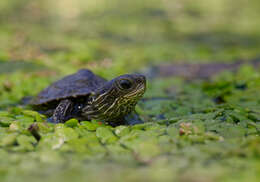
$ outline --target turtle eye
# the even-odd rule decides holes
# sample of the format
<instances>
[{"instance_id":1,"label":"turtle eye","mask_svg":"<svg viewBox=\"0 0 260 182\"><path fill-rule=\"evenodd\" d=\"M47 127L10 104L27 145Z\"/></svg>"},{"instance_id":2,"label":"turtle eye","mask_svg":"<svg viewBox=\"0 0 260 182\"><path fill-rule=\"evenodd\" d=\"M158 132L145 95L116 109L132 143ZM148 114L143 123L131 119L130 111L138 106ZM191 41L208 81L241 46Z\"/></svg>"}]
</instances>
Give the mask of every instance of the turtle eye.
<instances>
[{"instance_id":1,"label":"turtle eye","mask_svg":"<svg viewBox=\"0 0 260 182\"><path fill-rule=\"evenodd\" d=\"M126 79L123 79L119 81L119 84L122 89L129 89L133 86L132 85L131 81L130 81Z\"/></svg>"}]
</instances>

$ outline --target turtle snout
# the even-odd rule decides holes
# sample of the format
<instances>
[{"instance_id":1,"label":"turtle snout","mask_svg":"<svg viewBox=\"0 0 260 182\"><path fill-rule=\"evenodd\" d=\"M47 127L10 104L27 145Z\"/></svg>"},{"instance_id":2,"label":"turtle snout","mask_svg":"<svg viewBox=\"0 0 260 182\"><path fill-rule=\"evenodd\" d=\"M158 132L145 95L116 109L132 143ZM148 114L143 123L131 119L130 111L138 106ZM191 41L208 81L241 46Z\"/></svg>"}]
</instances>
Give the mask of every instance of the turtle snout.
<instances>
[{"instance_id":1,"label":"turtle snout","mask_svg":"<svg viewBox=\"0 0 260 182\"><path fill-rule=\"evenodd\" d=\"M146 84L146 77L143 75L138 75L137 80L136 78L137 83L142 84Z\"/></svg>"},{"instance_id":2,"label":"turtle snout","mask_svg":"<svg viewBox=\"0 0 260 182\"><path fill-rule=\"evenodd\" d=\"M140 75L140 79L141 79L143 83L146 83L146 77L144 75Z\"/></svg>"},{"instance_id":3,"label":"turtle snout","mask_svg":"<svg viewBox=\"0 0 260 182\"><path fill-rule=\"evenodd\" d=\"M146 77L143 75L141 75L140 78L142 84L144 88L145 91L146 88Z\"/></svg>"},{"instance_id":4,"label":"turtle snout","mask_svg":"<svg viewBox=\"0 0 260 182\"><path fill-rule=\"evenodd\" d=\"M137 86L139 90L141 90L145 91L146 89L146 77L143 75L138 75L137 84L139 86Z\"/></svg>"}]
</instances>

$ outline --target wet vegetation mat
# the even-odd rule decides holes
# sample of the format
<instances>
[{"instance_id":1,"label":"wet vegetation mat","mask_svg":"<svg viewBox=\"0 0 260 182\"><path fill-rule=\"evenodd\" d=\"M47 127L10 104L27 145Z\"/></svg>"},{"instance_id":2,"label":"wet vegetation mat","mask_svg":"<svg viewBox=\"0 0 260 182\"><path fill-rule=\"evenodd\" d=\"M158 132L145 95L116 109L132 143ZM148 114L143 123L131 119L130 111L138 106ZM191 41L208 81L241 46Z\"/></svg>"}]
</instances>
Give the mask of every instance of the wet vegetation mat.
<instances>
[{"instance_id":1,"label":"wet vegetation mat","mask_svg":"<svg viewBox=\"0 0 260 182\"><path fill-rule=\"evenodd\" d=\"M232 0L209 1L205 0L165 1L152 0L140 2L136 0L128 1L81 1L63 0L51 1L16 0L0 2L0 181L7 182L56 181L106 181L111 182L152 181L209 182L257 182L260 178L260 62L259 54L260 42L259 1L255 0L246 3L242 0L237 0L235 4ZM136 110L145 123L132 126L122 126L113 127L97 121L86 121L78 122L75 118L61 124L48 123L46 116L39 114L30 107L23 104L24 99L35 95L48 85L64 76L75 72L81 68L88 68L104 78L111 79L121 74L130 73L141 73L146 75L148 79L147 90L143 99L139 101Z\"/></svg>"}]
</instances>

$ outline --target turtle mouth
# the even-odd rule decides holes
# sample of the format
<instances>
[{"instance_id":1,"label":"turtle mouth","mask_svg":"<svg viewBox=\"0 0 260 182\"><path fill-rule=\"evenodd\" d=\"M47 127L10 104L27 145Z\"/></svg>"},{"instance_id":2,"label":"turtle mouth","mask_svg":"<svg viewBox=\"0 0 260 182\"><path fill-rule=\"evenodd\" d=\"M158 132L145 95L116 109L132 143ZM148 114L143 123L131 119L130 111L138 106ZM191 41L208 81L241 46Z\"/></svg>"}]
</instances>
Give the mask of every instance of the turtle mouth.
<instances>
[{"instance_id":1,"label":"turtle mouth","mask_svg":"<svg viewBox=\"0 0 260 182\"><path fill-rule=\"evenodd\" d=\"M137 95L137 96L141 97L144 93L146 89L146 88L145 84L141 84L143 85L139 85L134 91L129 93L124 96L127 97L133 97Z\"/></svg>"}]
</instances>

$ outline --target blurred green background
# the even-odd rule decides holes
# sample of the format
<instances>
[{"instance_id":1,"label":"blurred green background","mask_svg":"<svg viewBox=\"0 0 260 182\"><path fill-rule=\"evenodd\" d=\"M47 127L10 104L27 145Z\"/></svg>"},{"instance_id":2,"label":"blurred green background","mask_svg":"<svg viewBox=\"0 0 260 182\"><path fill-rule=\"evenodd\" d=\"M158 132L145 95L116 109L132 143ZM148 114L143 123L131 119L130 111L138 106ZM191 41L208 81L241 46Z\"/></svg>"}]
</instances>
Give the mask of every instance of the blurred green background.
<instances>
[{"instance_id":1,"label":"blurred green background","mask_svg":"<svg viewBox=\"0 0 260 182\"><path fill-rule=\"evenodd\" d=\"M224 62L241 60L248 60L259 57L260 37L260 24L259 20L260 4L257 0L246 1L242 0L220 0L216 1L200 0L144 0L140 1L134 0L130 1L110 0L85 1L81 0L46 0L42 1L24 0L0 1L0 60L25 61L50 67L65 73L72 72L81 67L88 67L99 70L110 68L114 70L104 74L112 76L162 62L199 62L220 61Z\"/></svg>"},{"instance_id":2,"label":"blurred green background","mask_svg":"<svg viewBox=\"0 0 260 182\"><path fill-rule=\"evenodd\" d=\"M120 74L135 72L147 73L157 66L166 64L207 63L218 63L259 62L260 56L260 0L252 0L124 0L0 0L0 181L8 182L53 181L88 181L129 182L138 181L223 182L258 182L260 178L260 140L259 136L260 126L260 74L259 69L248 65L241 66L235 73L226 71L206 80L188 80L178 77L148 79L148 88L145 95L146 101L141 101L137 106L137 111L145 122L143 125L112 127L92 121L85 121L80 124L75 120L55 125L45 122L46 118L28 107L21 106L21 98L34 95L54 81L81 68L88 68L105 78L110 79ZM27 129L34 122L38 122L41 139L38 143ZM163 97L171 96L170 100L150 99L146 98Z\"/></svg>"}]
</instances>

